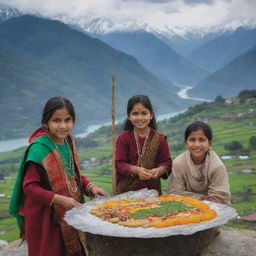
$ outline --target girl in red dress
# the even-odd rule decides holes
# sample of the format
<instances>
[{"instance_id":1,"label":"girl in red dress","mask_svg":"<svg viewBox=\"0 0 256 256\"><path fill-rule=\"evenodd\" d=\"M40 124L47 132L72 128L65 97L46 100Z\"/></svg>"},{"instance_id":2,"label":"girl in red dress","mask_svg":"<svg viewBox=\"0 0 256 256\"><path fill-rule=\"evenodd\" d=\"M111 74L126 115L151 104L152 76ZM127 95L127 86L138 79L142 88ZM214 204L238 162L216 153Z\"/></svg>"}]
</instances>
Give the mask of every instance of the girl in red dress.
<instances>
[{"instance_id":1,"label":"girl in red dress","mask_svg":"<svg viewBox=\"0 0 256 256\"><path fill-rule=\"evenodd\" d=\"M92 196L106 195L107 193L90 181L84 176L80 174L80 166L73 136L72 137L71 133L75 119L75 114L73 106L68 99L61 97L54 97L47 102L44 109L42 117L42 126L33 133L29 140L30 144L26 151L20 167L10 202L9 212L17 218L18 224L28 243L28 248L29 256L61 256L86 255L85 234L68 225L63 219L66 211L84 202L83 194Z\"/></svg>"},{"instance_id":2,"label":"girl in red dress","mask_svg":"<svg viewBox=\"0 0 256 256\"><path fill-rule=\"evenodd\" d=\"M133 190L138 190L143 188L156 189L160 195L161 193L161 187L160 178L167 179L171 172L172 163L166 136L158 131L151 102L147 96L143 95L135 95L129 99L127 106L127 118L124 123L123 131L118 137L116 145L115 163L116 171L116 193L121 193Z\"/></svg>"}]
</instances>

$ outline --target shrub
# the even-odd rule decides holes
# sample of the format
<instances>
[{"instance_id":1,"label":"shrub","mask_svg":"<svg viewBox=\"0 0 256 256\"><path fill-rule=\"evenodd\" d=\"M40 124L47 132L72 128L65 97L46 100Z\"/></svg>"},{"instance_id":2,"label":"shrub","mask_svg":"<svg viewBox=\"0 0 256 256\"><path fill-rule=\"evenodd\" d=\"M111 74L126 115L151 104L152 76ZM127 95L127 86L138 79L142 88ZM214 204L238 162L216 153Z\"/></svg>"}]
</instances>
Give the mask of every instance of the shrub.
<instances>
[{"instance_id":1,"label":"shrub","mask_svg":"<svg viewBox=\"0 0 256 256\"><path fill-rule=\"evenodd\" d=\"M225 149L229 151L237 151L242 149L242 144L240 142L236 141L232 141L231 143L226 143L224 146Z\"/></svg>"},{"instance_id":2,"label":"shrub","mask_svg":"<svg viewBox=\"0 0 256 256\"><path fill-rule=\"evenodd\" d=\"M222 103L226 102L225 101L225 99L221 96L217 96L215 100L215 102Z\"/></svg>"},{"instance_id":3,"label":"shrub","mask_svg":"<svg viewBox=\"0 0 256 256\"><path fill-rule=\"evenodd\" d=\"M240 92L238 96L240 98L240 102L242 103L247 99L252 98L256 98L256 90L244 90Z\"/></svg>"},{"instance_id":4,"label":"shrub","mask_svg":"<svg viewBox=\"0 0 256 256\"><path fill-rule=\"evenodd\" d=\"M249 148L252 149L256 149L256 136L251 136L249 140Z\"/></svg>"}]
</instances>

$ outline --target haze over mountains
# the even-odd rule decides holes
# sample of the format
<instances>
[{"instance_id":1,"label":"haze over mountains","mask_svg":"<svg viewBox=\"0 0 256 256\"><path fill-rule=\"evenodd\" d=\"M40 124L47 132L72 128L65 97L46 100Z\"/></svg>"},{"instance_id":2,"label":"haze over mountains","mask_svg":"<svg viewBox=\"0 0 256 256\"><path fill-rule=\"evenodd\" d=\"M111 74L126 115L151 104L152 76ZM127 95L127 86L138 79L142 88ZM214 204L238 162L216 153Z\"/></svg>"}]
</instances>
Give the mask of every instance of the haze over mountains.
<instances>
[{"instance_id":1,"label":"haze over mountains","mask_svg":"<svg viewBox=\"0 0 256 256\"><path fill-rule=\"evenodd\" d=\"M77 110L78 118L77 127L81 130L84 126L93 122L109 120L110 116L111 88L111 79L113 72L117 79L117 115L124 116L127 99L132 95L141 93L149 95L156 108L156 113L163 113L177 111L186 107L194 102L181 99L176 95L181 85L195 86L189 93L192 96L213 99L218 95L227 96L235 96L242 89L256 89L255 81L256 67L255 53L256 39L255 19L248 22L239 21L243 28L235 27L228 24L206 30L199 28L179 28L171 29L167 27L164 31L157 30L144 22L135 22L128 24L115 24L108 20L96 19L87 23L83 20L74 20L65 16L51 17L63 21L67 24L52 20L28 15L22 16L17 9L0 7L0 111L2 127L0 133L2 138L25 135L31 132L32 127L39 124L39 119L41 107L48 98L55 95L61 95L66 96L72 100Z\"/></svg>"},{"instance_id":2,"label":"haze over mountains","mask_svg":"<svg viewBox=\"0 0 256 256\"><path fill-rule=\"evenodd\" d=\"M219 95L226 97L233 95L238 95L239 92L245 89L252 90L256 90L256 46L250 50L236 58L228 64L211 75L201 82L190 91L191 96L214 99Z\"/></svg>"},{"instance_id":3,"label":"haze over mountains","mask_svg":"<svg viewBox=\"0 0 256 256\"><path fill-rule=\"evenodd\" d=\"M143 31L137 31L133 32L119 32L104 34L97 37L99 38L116 49L136 57L140 63L149 70L160 78L174 82L178 84L195 84L205 78L209 73L190 62L174 51L162 41L153 34Z\"/></svg>"},{"instance_id":4,"label":"haze over mountains","mask_svg":"<svg viewBox=\"0 0 256 256\"><path fill-rule=\"evenodd\" d=\"M0 25L0 45L2 45L0 64L3 68L1 72L2 80L0 86L2 96L0 104L1 118L3 122L1 134L3 136L11 133L10 124L17 122L14 127L22 127L21 116L25 113L29 116L39 117L37 103L41 107L46 100L57 93L69 97L76 105L80 123L87 123L98 120L109 120L110 115L111 89L111 79L113 72L118 80L117 93L117 114L126 113L124 104L131 95L143 93L149 95L153 102L158 102L156 112L171 112L185 108L189 104L175 96L177 89L170 84L165 84L158 78L141 66L134 57L127 55L112 48L101 41L90 37L85 34L72 29L63 23L31 16L22 16L17 18L10 19ZM5 113L12 113L7 119ZM32 124L37 121L31 119ZM9 61L10 65L5 65Z\"/></svg>"},{"instance_id":5,"label":"haze over mountains","mask_svg":"<svg viewBox=\"0 0 256 256\"><path fill-rule=\"evenodd\" d=\"M221 67L223 67L235 58L244 53L252 48L256 45L256 29L248 29L240 27L232 33L225 34L218 37L204 44L200 47L193 51L189 58L191 62L192 62L205 69L212 72L217 70Z\"/></svg>"},{"instance_id":6,"label":"haze over mountains","mask_svg":"<svg viewBox=\"0 0 256 256\"><path fill-rule=\"evenodd\" d=\"M234 59L253 49L256 44L256 19L246 20L239 18L239 19L219 27L213 27L207 30L199 28L185 28L167 29L164 31L160 31L153 28L144 23L138 23L119 25L115 24L108 20L104 20L96 19L89 23L80 27L88 31L112 46L120 50L133 55L146 67L158 76L169 79L174 83L195 86L193 90L188 92L192 96L203 95L207 98L214 99L215 95L235 96L239 90L248 89L256 89L253 75L256 71L253 60L246 59L240 66L244 68L238 72L233 65L228 66ZM208 85L206 81L213 79L212 77L217 77L220 71L223 78L220 84L215 80L214 86ZM239 79L234 83L232 79L233 73L239 74ZM253 72L243 72L246 68ZM242 61L242 58L236 61ZM201 86L197 87L198 83Z\"/></svg>"}]
</instances>

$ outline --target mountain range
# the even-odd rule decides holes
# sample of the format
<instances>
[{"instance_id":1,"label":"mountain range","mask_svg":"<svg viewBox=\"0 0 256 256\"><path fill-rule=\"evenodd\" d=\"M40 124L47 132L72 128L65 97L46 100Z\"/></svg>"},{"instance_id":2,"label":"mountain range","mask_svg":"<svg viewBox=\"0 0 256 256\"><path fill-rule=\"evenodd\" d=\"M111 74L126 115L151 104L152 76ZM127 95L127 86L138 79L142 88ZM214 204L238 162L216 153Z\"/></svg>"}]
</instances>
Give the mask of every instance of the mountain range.
<instances>
[{"instance_id":1,"label":"mountain range","mask_svg":"<svg viewBox=\"0 0 256 256\"><path fill-rule=\"evenodd\" d=\"M23 15L16 9L0 5L0 110L2 126L0 132L0 139L28 134L35 125L39 125L40 108L49 97L56 95L62 95L71 99L77 109L78 119L77 127L79 131L89 124L110 119L111 97L111 78L114 73L118 81L116 94L117 102L117 116L122 117L125 112L125 103L131 95L143 93L149 95L158 113L174 112L195 103L195 101L186 101L176 96L179 86L195 86L188 92L190 96L213 99L218 95L227 96L235 96L240 90L256 88L255 84L256 62L255 58L256 34L256 18L249 21L240 19L218 27L206 28L179 27L173 28L167 26L163 29L157 29L142 21L136 21L119 24L107 19L95 19L90 21L83 17L79 20L63 15L47 18L27 15Z\"/></svg>"},{"instance_id":2,"label":"mountain range","mask_svg":"<svg viewBox=\"0 0 256 256\"><path fill-rule=\"evenodd\" d=\"M215 73L229 65L233 60L253 48L256 43L256 19L246 20L240 17L239 18L221 26L217 26L206 29L198 28L167 28L164 30L158 30L142 22L135 22L131 24L117 24L105 19L96 19L84 25L82 21L80 28L89 33L94 33L95 37L100 38L115 48L125 52L134 56L146 67L158 76L165 78L179 84L193 85L198 84L204 84L204 81L208 81L211 77L215 77ZM223 94L227 96L235 96L238 89L250 89L253 82L254 76L245 72L239 72L240 76L238 80L240 84L234 83L230 84L229 79L222 81L222 89L209 96L210 89L206 83L203 94L212 99L216 95ZM250 70L255 66L250 63L243 63L242 66L246 67ZM226 77L232 76L231 71L229 67L222 72L227 72ZM189 94L196 96L192 89ZM232 90L227 88L238 86ZM198 90L196 86L194 92Z\"/></svg>"},{"instance_id":3,"label":"mountain range","mask_svg":"<svg viewBox=\"0 0 256 256\"><path fill-rule=\"evenodd\" d=\"M9 6L5 4L1 4L0 2L0 23L5 21L11 18L18 17L22 15L22 13L17 9Z\"/></svg>"},{"instance_id":4,"label":"mountain range","mask_svg":"<svg viewBox=\"0 0 256 256\"><path fill-rule=\"evenodd\" d=\"M209 73L190 62L180 55L174 51L167 45L161 40L153 34L145 31L137 31L133 32L118 32L99 35L97 37L99 38L116 49L136 57L139 62L150 71L162 79L170 81L179 84L195 84L205 78Z\"/></svg>"},{"instance_id":5,"label":"mountain range","mask_svg":"<svg viewBox=\"0 0 256 256\"><path fill-rule=\"evenodd\" d=\"M235 58L249 50L256 45L256 29L249 29L241 27L231 33L225 34L218 37L204 44L200 47L193 51L189 58L191 62L211 72L215 71L223 67Z\"/></svg>"},{"instance_id":6,"label":"mountain range","mask_svg":"<svg viewBox=\"0 0 256 256\"><path fill-rule=\"evenodd\" d=\"M173 112L182 109L192 103L181 99L176 96L177 88L170 83L166 84L143 67L134 57L116 50L99 40L77 31L60 22L26 15L7 20L0 25L0 38L1 52L0 65L5 68L0 70L1 74L1 81L0 85L1 95L0 107L2 124L1 129L1 136L5 137L10 135L14 136L15 127L23 127L24 112L29 117L34 117L36 121L40 115L39 110L42 106L42 102L54 95L59 94L70 98L77 110L79 119L79 126L98 121L110 119L111 99L111 78L114 73L117 80L116 96L117 100L117 117L125 114L125 103L129 97L135 94L148 94L155 106L157 102L156 112L161 113ZM24 129L15 136L24 136L28 129ZM8 60L10 65L5 65Z\"/></svg>"},{"instance_id":7,"label":"mountain range","mask_svg":"<svg viewBox=\"0 0 256 256\"><path fill-rule=\"evenodd\" d=\"M236 58L228 64L211 75L199 83L199 84L189 91L189 95L193 96L213 99L220 95L224 97L232 96L236 96L240 91L245 90L256 90L256 43L253 48Z\"/></svg>"},{"instance_id":8,"label":"mountain range","mask_svg":"<svg viewBox=\"0 0 256 256\"><path fill-rule=\"evenodd\" d=\"M143 21L135 20L119 23L114 22L110 19L104 18L95 18L91 20L87 20L86 18L73 19L65 15L58 15L53 18L59 20L60 20L66 24L71 24L82 31L97 35L104 35L116 33L128 33L140 31L144 31L153 34L168 45L168 46L179 54L185 57L189 56L192 52L204 44L220 36L227 35L242 27L248 29L254 29L256 26L256 18L246 19L242 17L239 17L227 23L206 28L198 26L181 26L171 27L167 25L163 28L157 28Z\"/></svg>"}]
</instances>

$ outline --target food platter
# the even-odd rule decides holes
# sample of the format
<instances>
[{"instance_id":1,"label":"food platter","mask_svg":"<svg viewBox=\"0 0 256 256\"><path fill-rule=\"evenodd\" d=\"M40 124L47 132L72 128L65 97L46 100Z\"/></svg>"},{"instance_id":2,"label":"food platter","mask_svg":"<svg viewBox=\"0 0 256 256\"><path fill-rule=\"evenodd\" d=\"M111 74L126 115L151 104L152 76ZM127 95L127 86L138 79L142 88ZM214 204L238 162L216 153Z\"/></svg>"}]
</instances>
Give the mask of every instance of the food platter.
<instances>
[{"instance_id":1,"label":"food platter","mask_svg":"<svg viewBox=\"0 0 256 256\"><path fill-rule=\"evenodd\" d=\"M158 193L154 190L143 189L138 191L132 191L111 197L103 197L92 200L80 206L78 206L68 211L65 216L65 221L70 225L79 230L93 234L115 237L152 238L173 236L180 235L190 235L200 231L212 228L224 224L229 220L237 216L237 212L230 206L207 201L202 201L208 205L217 212L217 217L209 221L204 221L204 222L185 225L172 226L164 228L158 228L150 227L146 228L140 227L127 227L105 221L91 214L90 210L98 204L112 200L120 200L132 198L141 198L156 197Z\"/></svg>"}]
</instances>

